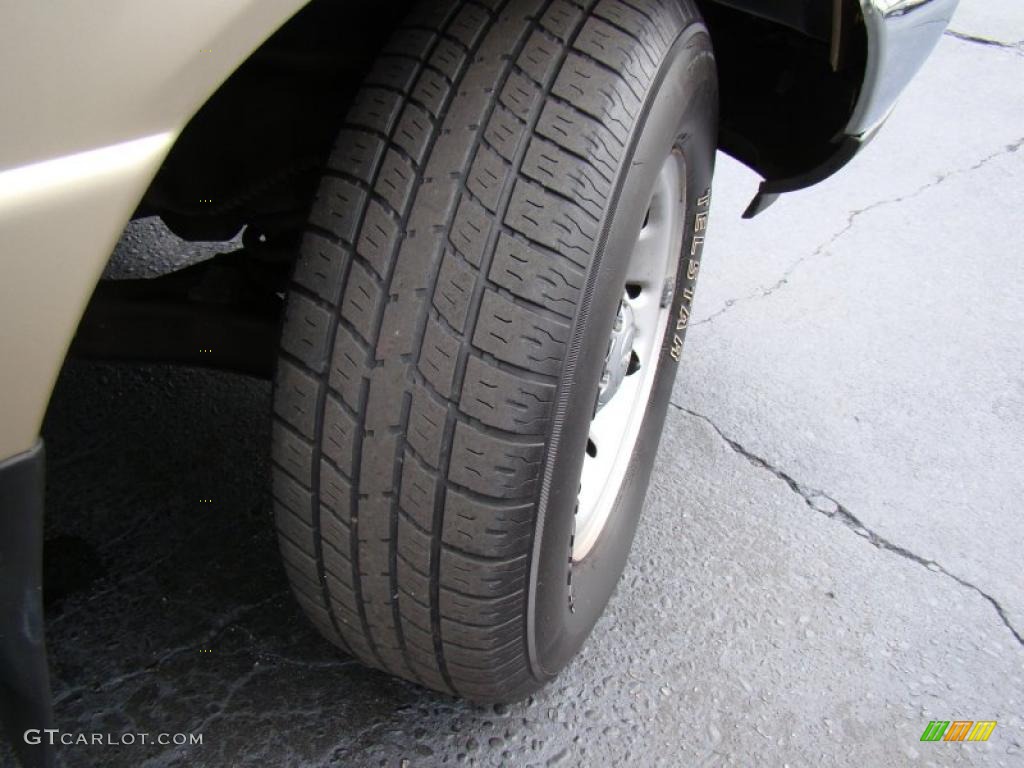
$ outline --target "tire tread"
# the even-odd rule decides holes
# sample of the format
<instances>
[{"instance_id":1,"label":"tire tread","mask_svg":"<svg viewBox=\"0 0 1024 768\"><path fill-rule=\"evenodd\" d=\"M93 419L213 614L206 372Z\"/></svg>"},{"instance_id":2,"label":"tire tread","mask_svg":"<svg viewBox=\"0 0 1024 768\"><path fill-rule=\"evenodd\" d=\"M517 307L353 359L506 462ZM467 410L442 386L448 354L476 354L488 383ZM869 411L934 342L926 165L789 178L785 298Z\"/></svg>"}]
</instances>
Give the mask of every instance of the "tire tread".
<instances>
[{"instance_id":1,"label":"tire tread","mask_svg":"<svg viewBox=\"0 0 1024 768\"><path fill-rule=\"evenodd\" d=\"M316 196L287 301L275 393L273 463L275 516L287 572L300 603L323 634L365 663L433 688L483 700L514 697L537 686L527 663L524 617L538 493L555 395L586 274L632 126L673 36L697 15L688 0L494 0L424 0L395 32L352 103Z\"/></svg>"}]
</instances>

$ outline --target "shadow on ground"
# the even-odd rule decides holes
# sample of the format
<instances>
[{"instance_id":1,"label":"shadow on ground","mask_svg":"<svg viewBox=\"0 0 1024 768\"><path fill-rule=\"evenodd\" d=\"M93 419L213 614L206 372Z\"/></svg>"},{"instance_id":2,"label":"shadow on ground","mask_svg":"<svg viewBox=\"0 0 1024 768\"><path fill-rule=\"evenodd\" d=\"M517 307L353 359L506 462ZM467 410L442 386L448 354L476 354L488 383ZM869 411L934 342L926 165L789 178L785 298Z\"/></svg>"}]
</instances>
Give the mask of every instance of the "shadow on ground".
<instances>
[{"instance_id":1,"label":"shadow on ground","mask_svg":"<svg viewBox=\"0 0 1024 768\"><path fill-rule=\"evenodd\" d=\"M418 740L428 734L436 742L439 717L455 739L463 722L506 716L508 711L477 708L364 669L336 651L316 634L292 600L278 556L267 489L269 384L246 378L198 370L71 363L63 372L44 430L48 454L46 558L47 622L58 728L71 732L202 733L203 746L77 746L61 749L62 762L72 766L270 764L329 761L344 764L357 752L364 763L397 738L410 757L429 758L433 750Z\"/></svg>"}]
</instances>

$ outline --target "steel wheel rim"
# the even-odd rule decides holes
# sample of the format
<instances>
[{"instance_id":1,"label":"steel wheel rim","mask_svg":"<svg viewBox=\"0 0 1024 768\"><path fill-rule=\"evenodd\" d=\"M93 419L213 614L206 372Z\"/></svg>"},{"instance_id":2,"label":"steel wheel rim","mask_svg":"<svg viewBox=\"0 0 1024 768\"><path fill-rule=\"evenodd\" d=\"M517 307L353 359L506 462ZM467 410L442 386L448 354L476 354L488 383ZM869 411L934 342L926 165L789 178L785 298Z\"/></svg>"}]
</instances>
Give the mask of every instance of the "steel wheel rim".
<instances>
[{"instance_id":1,"label":"steel wheel rim","mask_svg":"<svg viewBox=\"0 0 1024 768\"><path fill-rule=\"evenodd\" d=\"M667 329L683 233L685 184L681 157L674 152L666 159L656 179L645 219L629 258L623 297L609 343L609 355L603 372L596 412L591 422L577 503L571 560L579 562L591 551L608 521L632 457L659 365L661 348Z\"/></svg>"}]
</instances>

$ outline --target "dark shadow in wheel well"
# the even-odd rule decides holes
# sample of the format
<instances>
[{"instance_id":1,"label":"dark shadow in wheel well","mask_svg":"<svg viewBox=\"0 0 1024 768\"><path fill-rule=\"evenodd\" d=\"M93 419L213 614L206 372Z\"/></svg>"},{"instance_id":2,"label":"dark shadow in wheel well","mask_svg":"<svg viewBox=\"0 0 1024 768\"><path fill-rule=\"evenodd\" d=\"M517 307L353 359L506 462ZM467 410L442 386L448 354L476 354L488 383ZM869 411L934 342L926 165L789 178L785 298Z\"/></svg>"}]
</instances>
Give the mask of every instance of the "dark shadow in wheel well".
<instances>
[{"instance_id":1,"label":"dark shadow in wheel well","mask_svg":"<svg viewBox=\"0 0 1024 768\"><path fill-rule=\"evenodd\" d=\"M313 0L258 48L211 97L185 127L145 195L136 217L158 214L178 236L191 240L229 240L245 225L269 236L297 230L304 219L321 169L352 97L399 19L406 13L409 0L344 0Z\"/></svg>"},{"instance_id":2,"label":"dark shadow in wheel well","mask_svg":"<svg viewBox=\"0 0 1024 768\"><path fill-rule=\"evenodd\" d=\"M712 37L720 78L720 148L772 181L801 175L825 163L837 151L863 83L867 49L866 33L858 0L697 0Z\"/></svg>"}]
</instances>

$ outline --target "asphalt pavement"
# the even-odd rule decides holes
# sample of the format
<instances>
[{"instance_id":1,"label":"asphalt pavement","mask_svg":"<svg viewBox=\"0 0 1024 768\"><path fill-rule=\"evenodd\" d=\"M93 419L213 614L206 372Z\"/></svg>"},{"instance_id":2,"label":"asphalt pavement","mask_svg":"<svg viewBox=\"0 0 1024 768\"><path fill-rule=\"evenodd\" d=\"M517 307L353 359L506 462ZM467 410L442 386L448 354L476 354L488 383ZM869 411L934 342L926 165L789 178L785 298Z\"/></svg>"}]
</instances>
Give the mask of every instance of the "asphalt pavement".
<instances>
[{"instance_id":1,"label":"asphalt pavement","mask_svg":"<svg viewBox=\"0 0 1024 768\"><path fill-rule=\"evenodd\" d=\"M758 179L730 159L720 157L710 231L695 313L643 519L625 576L590 642L559 679L527 702L506 707L481 708L363 669L319 638L291 598L277 554L266 490L269 385L246 377L169 367L68 363L48 416L47 623L59 728L71 732L202 733L202 746L68 746L59 752L67 766L361 766L510 765L1024 766L1024 181L1024 9L1018 0L965 0L954 24L877 139L849 168L817 188L785 197L752 223L739 220ZM123 276L158 273L212 249L183 244L144 221L122 243L110 270ZM986 743L922 743L919 738L930 720L997 720Z\"/></svg>"}]
</instances>

